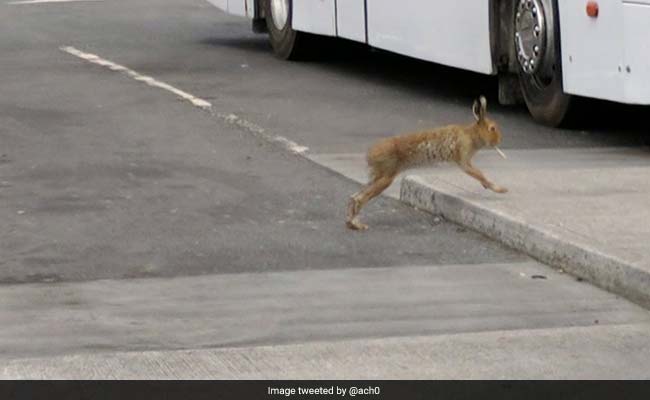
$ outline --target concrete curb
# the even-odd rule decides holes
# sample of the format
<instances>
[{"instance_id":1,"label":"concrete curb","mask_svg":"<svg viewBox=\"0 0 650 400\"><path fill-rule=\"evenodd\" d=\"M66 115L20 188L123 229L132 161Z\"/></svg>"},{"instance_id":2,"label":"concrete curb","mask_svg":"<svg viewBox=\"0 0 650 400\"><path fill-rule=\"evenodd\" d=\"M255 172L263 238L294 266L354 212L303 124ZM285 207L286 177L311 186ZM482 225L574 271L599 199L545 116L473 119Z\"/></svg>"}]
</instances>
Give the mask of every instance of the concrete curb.
<instances>
[{"instance_id":1,"label":"concrete curb","mask_svg":"<svg viewBox=\"0 0 650 400\"><path fill-rule=\"evenodd\" d=\"M650 274L634 265L603 253L585 244L572 241L534 226L524 221L485 207L478 203L445 192L432 186L415 176L407 176L402 181L400 191L400 200L421 210L440 215L449 220L477 231L508 246L523 252L544 263L560 269L650 309Z\"/></svg>"}]
</instances>

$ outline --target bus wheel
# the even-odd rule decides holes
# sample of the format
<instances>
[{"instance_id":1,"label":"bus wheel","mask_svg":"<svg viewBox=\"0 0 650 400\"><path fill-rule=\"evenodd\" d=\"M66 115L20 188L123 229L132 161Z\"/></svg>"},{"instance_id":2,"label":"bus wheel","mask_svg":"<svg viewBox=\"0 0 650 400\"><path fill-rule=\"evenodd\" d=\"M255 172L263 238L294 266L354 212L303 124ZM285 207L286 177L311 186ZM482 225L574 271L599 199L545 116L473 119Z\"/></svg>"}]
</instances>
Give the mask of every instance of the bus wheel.
<instances>
[{"instance_id":1,"label":"bus wheel","mask_svg":"<svg viewBox=\"0 0 650 400\"><path fill-rule=\"evenodd\" d=\"M292 0L265 0L264 5L265 17L270 39L275 55L281 59L292 60L299 59L305 55L305 44L307 37L306 33L296 31L292 29Z\"/></svg>"},{"instance_id":2,"label":"bus wheel","mask_svg":"<svg viewBox=\"0 0 650 400\"><path fill-rule=\"evenodd\" d=\"M515 46L518 62L518 74L523 96L528 109L535 120L549 126L559 126L566 120L573 101L572 96L563 92L561 59L559 33L557 0L515 0L514 36Z\"/></svg>"}]
</instances>

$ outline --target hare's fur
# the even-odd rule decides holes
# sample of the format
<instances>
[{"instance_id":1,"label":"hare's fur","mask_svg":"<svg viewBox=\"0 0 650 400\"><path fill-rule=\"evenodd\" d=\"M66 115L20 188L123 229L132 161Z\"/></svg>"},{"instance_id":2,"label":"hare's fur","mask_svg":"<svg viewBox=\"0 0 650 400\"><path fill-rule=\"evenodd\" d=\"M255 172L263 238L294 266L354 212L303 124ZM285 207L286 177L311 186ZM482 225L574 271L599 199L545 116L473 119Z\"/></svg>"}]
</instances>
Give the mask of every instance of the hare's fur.
<instances>
[{"instance_id":1,"label":"hare's fur","mask_svg":"<svg viewBox=\"0 0 650 400\"><path fill-rule=\"evenodd\" d=\"M431 165L440 162L454 162L466 173L476 179L486 188L498 193L506 193L507 189L494 184L485 177L482 172L472 165L471 160L477 151L485 147L494 147L501 142L501 133L497 124L486 116L486 99L482 96L474 103L473 110L475 122L469 125L451 125L431 130L391 137L381 140L370 148L367 154L367 161L370 173L370 181L362 190L351 196L348 206L346 224L350 229L365 230L368 226L359 222L357 216L363 206L370 200L384 191L393 181L399 173L412 168Z\"/></svg>"}]
</instances>

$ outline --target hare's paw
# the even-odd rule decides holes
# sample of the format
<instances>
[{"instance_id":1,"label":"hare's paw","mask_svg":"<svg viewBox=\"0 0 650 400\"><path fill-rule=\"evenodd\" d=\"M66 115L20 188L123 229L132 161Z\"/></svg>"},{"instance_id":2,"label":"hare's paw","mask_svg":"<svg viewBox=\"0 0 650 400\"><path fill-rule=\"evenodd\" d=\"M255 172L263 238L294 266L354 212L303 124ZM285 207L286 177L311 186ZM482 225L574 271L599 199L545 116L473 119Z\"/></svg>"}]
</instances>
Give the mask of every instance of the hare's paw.
<instances>
[{"instance_id":1,"label":"hare's paw","mask_svg":"<svg viewBox=\"0 0 650 400\"><path fill-rule=\"evenodd\" d=\"M491 188L491 190L497 193L503 194L508 192L508 190L507 188L496 185L493 185Z\"/></svg>"},{"instance_id":2,"label":"hare's paw","mask_svg":"<svg viewBox=\"0 0 650 400\"><path fill-rule=\"evenodd\" d=\"M346 221L346 226L350 229L354 230L363 231L368 229L368 225L361 223L357 218Z\"/></svg>"}]
</instances>

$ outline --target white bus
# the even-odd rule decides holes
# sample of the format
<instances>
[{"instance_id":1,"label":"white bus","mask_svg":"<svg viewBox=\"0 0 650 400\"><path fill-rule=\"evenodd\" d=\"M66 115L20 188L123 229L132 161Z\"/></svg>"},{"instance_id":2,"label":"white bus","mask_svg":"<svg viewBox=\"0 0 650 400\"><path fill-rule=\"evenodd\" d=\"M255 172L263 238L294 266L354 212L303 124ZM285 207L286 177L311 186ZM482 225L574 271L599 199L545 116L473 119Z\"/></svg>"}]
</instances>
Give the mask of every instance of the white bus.
<instances>
[{"instance_id":1,"label":"white bus","mask_svg":"<svg viewBox=\"0 0 650 400\"><path fill-rule=\"evenodd\" d=\"M513 104L523 99L533 117L544 124L556 126L562 123L576 95L630 104L650 105L650 0L207 0L225 11L250 18L256 31L268 31L275 54L284 59L297 58L309 45L309 34L333 36L361 42L374 47L420 59L499 77L499 101L504 104Z\"/></svg>"}]
</instances>

